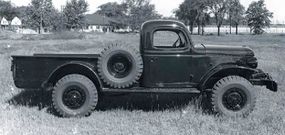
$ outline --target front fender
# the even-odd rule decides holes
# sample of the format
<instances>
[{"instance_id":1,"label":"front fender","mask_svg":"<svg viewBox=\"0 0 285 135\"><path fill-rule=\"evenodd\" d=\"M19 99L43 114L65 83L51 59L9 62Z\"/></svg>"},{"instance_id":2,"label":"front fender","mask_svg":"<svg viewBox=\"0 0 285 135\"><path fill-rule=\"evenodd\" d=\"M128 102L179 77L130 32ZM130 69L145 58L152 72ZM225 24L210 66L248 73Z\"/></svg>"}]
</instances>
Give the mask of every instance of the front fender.
<instances>
[{"instance_id":1,"label":"front fender","mask_svg":"<svg viewBox=\"0 0 285 135\"><path fill-rule=\"evenodd\" d=\"M199 84L199 89L203 91L204 89L205 91L209 82L212 77L219 77L216 79L220 79L227 76L232 75L236 75L241 76L247 79L248 79L252 76L251 75L258 72L258 70L256 69L249 68L236 65L232 64L222 64L224 65L219 65L213 68L204 75L201 79ZM211 85L213 85L212 83Z\"/></svg>"}]
</instances>

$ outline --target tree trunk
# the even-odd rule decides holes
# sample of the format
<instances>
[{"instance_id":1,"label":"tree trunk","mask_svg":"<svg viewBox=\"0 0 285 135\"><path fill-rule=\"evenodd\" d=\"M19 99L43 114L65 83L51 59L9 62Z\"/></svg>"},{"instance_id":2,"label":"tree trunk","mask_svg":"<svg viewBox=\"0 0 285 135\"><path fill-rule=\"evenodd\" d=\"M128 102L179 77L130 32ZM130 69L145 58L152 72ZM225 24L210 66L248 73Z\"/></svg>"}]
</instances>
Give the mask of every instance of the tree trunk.
<instances>
[{"instance_id":1,"label":"tree trunk","mask_svg":"<svg viewBox=\"0 0 285 135\"><path fill-rule=\"evenodd\" d=\"M190 31L192 35L193 33L193 24L190 25Z\"/></svg>"},{"instance_id":2,"label":"tree trunk","mask_svg":"<svg viewBox=\"0 0 285 135\"><path fill-rule=\"evenodd\" d=\"M41 34L41 26L39 26L38 29L38 34Z\"/></svg>"},{"instance_id":3,"label":"tree trunk","mask_svg":"<svg viewBox=\"0 0 285 135\"><path fill-rule=\"evenodd\" d=\"M238 24L236 24L236 35L238 35Z\"/></svg>"},{"instance_id":4,"label":"tree trunk","mask_svg":"<svg viewBox=\"0 0 285 135\"><path fill-rule=\"evenodd\" d=\"M198 35L202 34L201 33L201 26L202 25L198 24Z\"/></svg>"},{"instance_id":5,"label":"tree trunk","mask_svg":"<svg viewBox=\"0 0 285 135\"><path fill-rule=\"evenodd\" d=\"M222 26L218 26L218 36L220 36L220 27Z\"/></svg>"},{"instance_id":6,"label":"tree trunk","mask_svg":"<svg viewBox=\"0 0 285 135\"><path fill-rule=\"evenodd\" d=\"M232 26L231 28L232 24L232 17L230 16L229 20L230 18L230 34L232 34Z\"/></svg>"},{"instance_id":7,"label":"tree trunk","mask_svg":"<svg viewBox=\"0 0 285 135\"><path fill-rule=\"evenodd\" d=\"M41 32L43 29L43 15L41 13L40 20L40 27L39 34L41 34Z\"/></svg>"},{"instance_id":8,"label":"tree trunk","mask_svg":"<svg viewBox=\"0 0 285 135\"><path fill-rule=\"evenodd\" d=\"M202 25L202 35L204 35L204 25Z\"/></svg>"}]
</instances>

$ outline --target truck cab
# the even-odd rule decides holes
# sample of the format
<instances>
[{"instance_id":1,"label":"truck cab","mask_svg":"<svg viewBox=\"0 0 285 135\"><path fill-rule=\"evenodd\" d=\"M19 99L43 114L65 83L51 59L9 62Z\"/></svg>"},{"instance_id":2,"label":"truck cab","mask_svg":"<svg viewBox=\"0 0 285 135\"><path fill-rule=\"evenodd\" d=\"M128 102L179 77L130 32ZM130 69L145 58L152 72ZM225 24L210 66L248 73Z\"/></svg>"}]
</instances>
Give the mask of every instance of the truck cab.
<instances>
[{"instance_id":1,"label":"truck cab","mask_svg":"<svg viewBox=\"0 0 285 135\"><path fill-rule=\"evenodd\" d=\"M183 23L175 21L151 21L143 24L141 32L141 45L140 50L145 64L144 67L143 82L144 86L149 87L173 87L171 88L180 87L195 87L198 85L194 77L198 77L201 72L206 69L207 56L202 52L195 52L194 45L191 40L189 32Z\"/></svg>"}]
</instances>

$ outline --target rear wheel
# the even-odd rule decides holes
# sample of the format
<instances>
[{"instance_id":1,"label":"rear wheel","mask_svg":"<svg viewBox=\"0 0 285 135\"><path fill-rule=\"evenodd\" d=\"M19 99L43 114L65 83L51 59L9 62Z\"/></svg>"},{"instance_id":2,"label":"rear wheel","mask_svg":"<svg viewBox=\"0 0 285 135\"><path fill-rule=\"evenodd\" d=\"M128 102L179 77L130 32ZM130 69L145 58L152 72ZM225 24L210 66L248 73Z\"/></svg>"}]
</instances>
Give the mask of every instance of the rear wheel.
<instances>
[{"instance_id":1,"label":"rear wheel","mask_svg":"<svg viewBox=\"0 0 285 135\"><path fill-rule=\"evenodd\" d=\"M58 113L64 117L70 117L85 116L90 114L92 110L94 110L97 104L98 100L98 95L96 87L92 81L88 78L82 75L76 74L72 74L64 77L57 82L54 88L54 90L52 94L53 104L55 109Z\"/></svg>"},{"instance_id":2,"label":"rear wheel","mask_svg":"<svg viewBox=\"0 0 285 135\"><path fill-rule=\"evenodd\" d=\"M250 114L253 110L255 106L256 101L256 97L255 92L253 86L249 81L244 78L237 76L228 76L218 81L214 86L212 95L211 99L211 103L214 111L221 115L232 117L237 117L246 116Z\"/></svg>"}]
</instances>

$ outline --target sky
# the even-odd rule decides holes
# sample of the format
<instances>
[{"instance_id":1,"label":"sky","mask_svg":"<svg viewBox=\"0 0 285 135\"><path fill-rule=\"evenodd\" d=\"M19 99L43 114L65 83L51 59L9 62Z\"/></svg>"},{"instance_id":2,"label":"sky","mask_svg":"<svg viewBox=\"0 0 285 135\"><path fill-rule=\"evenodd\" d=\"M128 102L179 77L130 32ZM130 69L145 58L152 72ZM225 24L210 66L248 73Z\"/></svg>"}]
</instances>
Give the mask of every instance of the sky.
<instances>
[{"instance_id":1,"label":"sky","mask_svg":"<svg viewBox=\"0 0 285 135\"><path fill-rule=\"evenodd\" d=\"M284 6L285 4L285 0L265 0L266 5L269 10L274 13L273 23L285 23L285 10ZM172 16L173 14L172 12L176 9L178 8L179 4L180 4L184 1L182 0L151 0L151 4L155 4L156 8L157 11L164 16ZM89 4L89 12L87 13L94 13L97 9L97 7L105 3L110 2L121 2L121 0L86 0ZM32 0L7 0L5 1L10 1L17 6L27 6L30 2ZM61 6L65 5L66 1L67 0L53 0L53 3L56 8L60 10ZM241 0L241 3L247 8L250 3L258 0Z\"/></svg>"}]
</instances>

